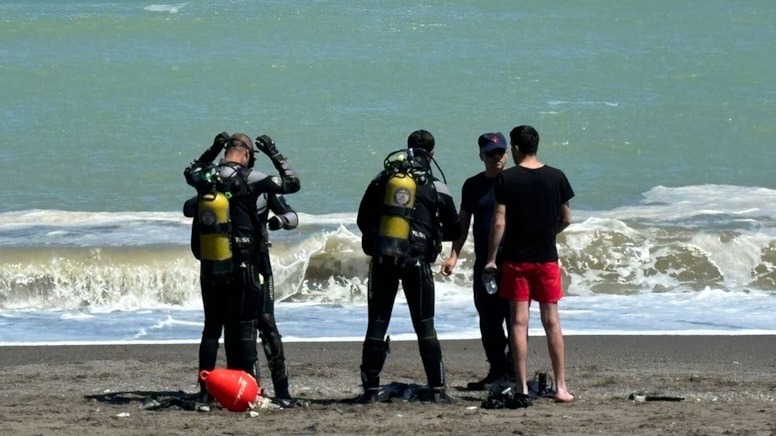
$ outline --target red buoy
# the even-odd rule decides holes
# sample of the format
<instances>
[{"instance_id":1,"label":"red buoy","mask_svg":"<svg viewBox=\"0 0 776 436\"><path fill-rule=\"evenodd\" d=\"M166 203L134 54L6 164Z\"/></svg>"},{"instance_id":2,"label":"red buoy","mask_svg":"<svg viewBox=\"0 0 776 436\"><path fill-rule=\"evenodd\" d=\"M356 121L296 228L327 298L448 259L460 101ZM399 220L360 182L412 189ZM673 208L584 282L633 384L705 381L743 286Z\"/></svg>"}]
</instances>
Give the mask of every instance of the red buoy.
<instances>
[{"instance_id":1,"label":"red buoy","mask_svg":"<svg viewBox=\"0 0 776 436\"><path fill-rule=\"evenodd\" d=\"M220 368L210 371L202 370L199 375L200 380L204 381L208 392L222 405L230 411L246 411L252 408L256 403L258 391L258 386L256 380L249 374L241 370L226 369Z\"/></svg>"}]
</instances>

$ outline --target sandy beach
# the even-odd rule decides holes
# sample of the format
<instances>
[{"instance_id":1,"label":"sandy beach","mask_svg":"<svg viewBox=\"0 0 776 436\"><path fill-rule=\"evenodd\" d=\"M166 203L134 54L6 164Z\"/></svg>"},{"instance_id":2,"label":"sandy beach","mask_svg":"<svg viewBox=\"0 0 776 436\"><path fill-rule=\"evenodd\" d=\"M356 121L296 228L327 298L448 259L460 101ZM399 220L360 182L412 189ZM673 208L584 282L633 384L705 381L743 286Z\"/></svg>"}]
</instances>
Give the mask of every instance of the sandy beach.
<instances>
[{"instance_id":1,"label":"sandy beach","mask_svg":"<svg viewBox=\"0 0 776 436\"><path fill-rule=\"evenodd\" d=\"M776 336L571 336L566 338L568 383L577 400L571 404L559 404L547 399L537 399L531 407L520 409L484 409L479 406L487 393L465 391L466 383L482 377L487 369L479 341L442 341L452 404L395 401L368 405L353 404L351 400L359 394L360 343L286 343L292 394L308 403L306 407L258 410L258 416L218 409L200 413L173 406L148 411L140 408L146 398L176 398L195 392L197 345L131 345L0 347L0 419L3 435L72 435L329 434L509 434L532 435L563 434L597 434L776 435ZM415 342L394 342L383 372L383 383L424 383L424 376ZM529 372L550 370L543 336L529 339ZM634 401L628 397L635 392L652 397L683 397L684 401ZM266 373L266 362L262 359L262 371ZM266 387L272 393L271 382Z\"/></svg>"}]
</instances>

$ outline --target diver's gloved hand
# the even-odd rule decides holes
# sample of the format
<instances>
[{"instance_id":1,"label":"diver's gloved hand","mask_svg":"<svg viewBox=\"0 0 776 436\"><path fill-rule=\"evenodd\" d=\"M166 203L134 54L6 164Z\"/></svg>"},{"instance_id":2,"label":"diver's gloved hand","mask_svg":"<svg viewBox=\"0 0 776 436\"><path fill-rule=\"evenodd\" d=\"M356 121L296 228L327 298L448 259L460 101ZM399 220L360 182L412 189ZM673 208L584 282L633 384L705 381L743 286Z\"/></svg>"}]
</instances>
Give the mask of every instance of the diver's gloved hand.
<instances>
[{"instance_id":1,"label":"diver's gloved hand","mask_svg":"<svg viewBox=\"0 0 776 436\"><path fill-rule=\"evenodd\" d=\"M223 149L230 138L230 135L226 132L222 132L215 136L213 143L213 147L220 147L220 149Z\"/></svg>"},{"instance_id":2,"label":"diver's gloved hand","mask_svg":"<svg viewBox=\"0 0 776 436\"><path fill-rule=\"evenodd\" d=\"M227 142L231 138L227 132L222 132L215 137L211 146L197 159L196 163L206 163L213 162L224 148Z\"/></svg>"},{"instance_id":3,"label":"diver's gloved hand","mask_svg":"<svg viewBox=\"0 0 776 436\"><path fill-rule=\"evenodd\" d=\"M273 140L268 135L261 135L255 139L255 144L258 149L269 157L273 165L278 171L283 182L283 193L290 193L297 192L300 188L299 180L294 171L289 164L286 158L277 149Z\"/></svg>"},{"instance_id":4,"label":"diver's gloved hand","mask_svg":"<svg viewBox=\"0 0 776 436\"><path fill-rule=\"evenodd\" d=\"M273 139L266 135L262 135L256 138L255 144L258 149L269 157L274 160L276 156L280 154L276 147Z\"/></svg>"},{"instance_id":5,"label":"diver's gloved hand","mask_svg":"<svg viewBox=\"0 0 776 436\"><path fill-rule=\"evenodd\" d=\"M268 221L267 223L269 230L273 231L278 230L282 228L284 223L283 222L278 216L272 216Z\"/></svg>"}]
</instances>

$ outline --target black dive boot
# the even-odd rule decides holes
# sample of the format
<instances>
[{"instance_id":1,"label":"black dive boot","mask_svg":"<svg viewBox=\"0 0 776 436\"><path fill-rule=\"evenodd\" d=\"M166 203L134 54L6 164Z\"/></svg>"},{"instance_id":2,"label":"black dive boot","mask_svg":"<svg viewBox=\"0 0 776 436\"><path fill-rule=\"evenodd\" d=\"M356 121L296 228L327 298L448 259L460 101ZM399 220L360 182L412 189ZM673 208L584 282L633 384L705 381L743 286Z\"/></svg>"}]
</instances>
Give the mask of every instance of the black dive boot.
<instances>
[{"instance_id":1,"label":"black dive boot","mask_svg":"<svg viewBox=\"0 0 776 436\"><path fill-rule=\"evenodd\" d=\"M431 401L439 403L452 403L452 399L446 392L445 367L442 358L440 344L434 333L434 336L419 340L419 346L421 357L426 374L429 387L431 391Z\"/></svg>"},{"instance_id":2,"label":"black dive boot","mask_svg":"<svg viewBox=\"0 0 776 436\"><path fill-rule=\"evenodd\" d=\"M505 375L502 371L501 373L489 372L486 377L478 381L467 383L467 389L473 391L478 391L487 390L491 384L495 382L504 378Z\"/></svg>"},{"instance_id":3,"label":"black dive boot","mask_svg":"<svg viewBox=\"0 0 776 436\"><path fill-rule=\"evenodd\" d=\"M275 396L274 401L278 404L285 408L294 407L301 404L295 399L291 397L289 390L289 384L288 375L286 371L285 360L281 357L269 360L268 365L270 368Z\"/></svg>"},{"instance_id":4,"label":"black dive boot","mask_svg":"<svg viewBox=\"0 0 776 436\"><path fill-rule=\"evenodd\" d=\"M374 403L379 401L380 384L380 374L390 349L389 344L391 339L382 340L378 340L367 338L363 345L362 354L361 377L364 393L355 400L357 403L364 404Z\"/></svg>"},{"instance_id":5,"label":"black dive boot","mask_svg":"<svg viewBox=\"0 0 776 436\"><path fill-rule=\"evenodd\" d=\"M288 376L284 364L279 368L274 365L278 364L270 362L269 363L275 396L278 399L290 400L291 396L289 390L289 385Z\"/></svg>"},{"instance_id":6,"label":"black dive boot","mask_svg":"<svg viewBox=\"0 0 776 436\"><path fill-rule=\"evenodd\" d=\"M508 346L503 356L499 356L499 360L496 362L491 362L490 369L486 377L481 380L474 382L467 383L467 390L477 391L488 390L493 383L507 381L514 381L517 379L514 365L510 349Z\"/></svg>"},{"instance_id":7,"label":"black dive boot","mask_svg":"<svg viewBox=\"0 0 776 436\"><path fill-rule=\"evenodd\" d=\"M265 354L272 379L276 402L285 407L289 407L293 405L294 401L291 396L289 390L289 384L282 341L275 322L273 314L264 314L259 320L258 326L262 330L259 335L261 339L263 349Z\"/></svg>"},{"instance_id":8,"label":"black dive boot","mask_svg":"<svg viewBox=\"0 0 776 436\"><path fill-rule=\"evenodd\" d=\"M370 404L375 403L379 401L379 388L365 388L363 394L356 398L355 402L361 404Z\"/></svg>"},{"instance_id":9,"label":"black dive boot","mask_svg":"<svg viewBox=\"0 0 776 436\"><path fill-rule=\"evenodd\" d=\"M369 375L367 371L364 369L364 365L361 365L361 373L362 385L364 389L363 393L355 399L355 402L359 404L370 404L378 402L380 389L379 384L379 376Z\"/></svg>"},{"instance_id":10,"label":"black dive boot","mask_svg":"<svg viewBox=\"0 0 776 436\"><path fill-rule=\"evenodd\" d=\"M453 399L446 393L446 388L443 386L439 387L432 388L432 394L431 401L437 403L445 404L449 404L453 403Z\"/></svg>"}]
</instances>

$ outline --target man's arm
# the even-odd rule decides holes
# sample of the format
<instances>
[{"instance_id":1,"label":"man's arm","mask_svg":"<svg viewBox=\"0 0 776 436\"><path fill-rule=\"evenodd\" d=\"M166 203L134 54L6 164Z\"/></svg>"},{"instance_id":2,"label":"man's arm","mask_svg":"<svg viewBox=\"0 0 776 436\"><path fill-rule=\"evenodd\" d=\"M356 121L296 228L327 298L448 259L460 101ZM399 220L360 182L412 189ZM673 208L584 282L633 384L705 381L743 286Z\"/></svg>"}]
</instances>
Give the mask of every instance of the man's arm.
<instances>
[{"instance_id":1,"label":"man's arm","mask_svg":"<svg viewBox=\"0 0 776 436\"><path fill-rule=\"evenodd\" d=\"M264 183L262 190L265 192L287 194L298 192L301 187L301 183L295 172L284 155L281 154L277 149L274 141L268 135L263 135L256 138L255 144L257 148L269 157L273 165L279 173L279 177L272 176L267 179L272 183Z\"/></svg>"},{"instance_id":2,"label":"man's arm","mask_svg":"<svg viewBox=\"0 0 776 436\"><path fill-rule=\"evenodd\" d=\"M213 162L224 148L225 144L229 139L228 133L222 132L215 137L211 146L197 159L188 166L184 171L184 176L188 184L196 188L199 184L201 171Z\"/></svg>"},{"instance_id":3,"label":"man's arm","mask_svg":"<svg viewBox=\"0 0 776 436\"><path fill-rule=\"evenodd\" d=\"M485 269L492 267L496 268L496 256L503 237L506 221L505 205L503 204L497 203L494 209L489 235L489 240L487 262Z\"/></svg>"},{"instance_id":4,"label":"man's arm","mask_svg":"<svg viewBox=\"0 0 776 436\"><path fill-rule=\"evenodd\" d=\"M280 229L289 230L296 228L298 225L298 215L289 204L283 195L277 194L268 194L267 199L269 209L273 212L274 216L268 220L268 226L269 230L276 230Z\"/></svg>"},{"instance_id":5,"label":"man's arm","mask_svg":"<svg viewBox=\"0 0 776 436\"><path fill-rule=\"evenodd\" d=\"M440 203L439 217L442 227L442 241L453 241L459 238L461 233L461 227L459 215L448 187L444 183L435 180L434 183Z\"/></svg>"},{"instance_id":6,"label":"man's arm","mask_svg":"<svg viewBox=\"0 0 776 436\"><path fill-rule=\"evenodd\" d=\"M362 233L366 233L371 231L375 228L377 219L380 209L380 203L383 199L379 194L380 186L379 175L370 182L365 191L359 204L357 215L357 226Z\"/></svg>"},{"instance_id":7,"label":"man's arm","mask_svg":"<svg viewBox=\"0 0 776 436\"><path fill-rule=\"evenodd\" d=\"M562 232L565 228L569 226L571 222L571 211L569 203L567 201L561 205L560 212L560 218L558 227L557 232L558 233Z\"/></svg>"},{"instance_id":8,"label":"man's arm","mask_svg":"<svg viewBox=\"0 0 776 436\"><path fill-rule=\"evenodd\" d=\"M442 264L440 272L444 275L450 275L457 262L460 252L468 237L469 228L471 220L471 216L469 212L461 209L458 214L460 220L461 234L452 244L450 255Z\"/></svg>"},{"instance_id":9,"label":"man's arm","mask_svg":"<svg viewBox=\"0 0 776 436\"><path fill-rule=\"evenodd\" d=\"M381 204L383 199L379 192L383 191L382 174L378 174L378 176L370 182L359 204L356 222L358 227L362 234L362 242L361 240L362 249L366 255L371 256L373 253L375 239L381 208Z\"/></svg>"},{"instance_id":10,"label":"man's arm","mask_svg":"<svg viewBox=\"0 0 776 436\"><path fill-rule=\"evenodd\" d=\"M185 217L193 218L196 215L198 203L198 196L193 196L195 197L190 198L184 203L183 208L183 213Z\"/></svg>"}]
</instances>

